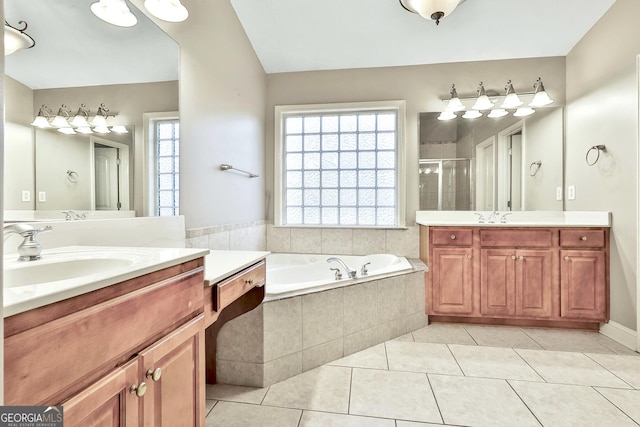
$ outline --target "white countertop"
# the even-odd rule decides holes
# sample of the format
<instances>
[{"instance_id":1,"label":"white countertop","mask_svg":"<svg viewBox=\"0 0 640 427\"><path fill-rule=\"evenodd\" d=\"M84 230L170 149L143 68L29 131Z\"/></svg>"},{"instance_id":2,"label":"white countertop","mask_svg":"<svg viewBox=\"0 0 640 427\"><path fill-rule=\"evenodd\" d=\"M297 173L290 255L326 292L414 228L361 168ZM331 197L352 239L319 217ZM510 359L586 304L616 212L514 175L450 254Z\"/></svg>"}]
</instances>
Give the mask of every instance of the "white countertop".
<instances>
[{"instance_id":1,"label":"white countertop","mask_svg":"<svg viewBox=\"0 0 640 427\"><path fill-rule=\"evenodd\" d=\"M205 285L210 286L258 262L267 256L271 252L259 251L239 251L211 250L209 254L205 257Z\"/></svg>"},{"instance_id":2,"label":"white countertop","mask_svg":"<svg viewBox=\"0 0 640 427\"><path fill-rule=\"evenodd\" d=\"M416 211L416 223L425 226L469 226L492 227L611 227L611 212L593 211L515 211L507 213L505 224L499 221L506 212L499 212L494 223L488 223L491 211L474 211L483 215L484 223L479 223L479 216L472 211Z\"/></svg>"},{"instance_id":3,"label":"white countertop","mask_svg":"<svg viewBox=\"0 0 640 427\"><path fill-rule=\"evenodd\" d=\"M85 275L79 277L22 286L4 287L3 292L4 318L9 316L99 289L162 269L205 256L210 251L206 249L168 248L133 247L77 246L69 246L42 251L43 260L16 263L16 254L4 256L5 269L18 268L23 264L27 267L32 267L52 265L61 259L68 259L72 257L81 257L85 254L107 258L111 257L131 260L129 265L112 270Z\"/></svg>"}]
</instances>

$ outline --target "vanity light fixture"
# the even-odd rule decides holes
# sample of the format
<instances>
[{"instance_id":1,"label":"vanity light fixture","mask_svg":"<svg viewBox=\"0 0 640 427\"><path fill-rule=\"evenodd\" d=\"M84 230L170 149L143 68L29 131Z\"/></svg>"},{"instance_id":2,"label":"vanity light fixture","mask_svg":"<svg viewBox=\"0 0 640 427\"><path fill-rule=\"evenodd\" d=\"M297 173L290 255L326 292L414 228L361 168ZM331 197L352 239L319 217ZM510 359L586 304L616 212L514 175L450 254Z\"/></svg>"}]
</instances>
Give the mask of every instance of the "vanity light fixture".
<instances>
[{"instance_id":1,"label":"vanity light fixture","mask_svg":"<svg viewBox=\"0 0 640 427\"><path fill-rule=\"evenodd\" d=\"M535 113L535 109L528 107L519 107L514 113L513 115L517 117L524 117Z\"/></svg>"},{"instance_id":2,"label":"vanity light fixture","mask_svg":"<svg viewBox=\"0 0 640 427\"><path fill-rule=\"evenodd\" d=\"M93 134L93 132L91 128L87 126L85 127L78 127L75 129L77 133L84 134Z\"/></svg>"},{"instance_id":3,"label":"vanity light fixture","mask_svg":"<svg viewBox=\"0 0 640 427\"><path fill-rule=\"evenodd\" d=\"M62 104L58 111L58 112L51 122L51 126L58 128L68 128L70 125L68 121L71 111L66 105Z\"/></svg>"},{"instance_id":4,"label":"vanity light fixture","mask_svg":"<svg viewBox=\"0 0 640 427\"><path fill-rule=\"evenodd\" d=\"M478 118L482 116L482 114L480 111L476 110L467 110L463 116L462 114L462 118L467 119L473 119Z\"/></svg>"},{"instance_id":5,"label":"vanity light fixture","mask_svg":"<svg viewBox=\"0 0 640 427\"><path fill-rule=\"evenodd\" d=\"M466 108L461 101L457 93L455 86L453 83L451 89L450 93L451 97L449 101L445 111L451 112L455 112L462 111Z\"/></svg>"},{"instance_id":6,"label":"vanity light fixture","mask_svg":"<svg viewBox=\"0 0 640 427\"><path fill-rule=\"evenodd\" d=\"M89 116L90 111L85 104L81 104L76 114L70 123L72 126L79 127L89 127L89 124L87 120Z\"/></svg>"},{"instance_id":7,"label":"vanity light fixture","mask_svg":"<svg viewBox=\"0 0 640 427\"><path fill-rule=\"evenodd\" d=\"M137 18L131 11L124 0L100 0L90 5L90 8L93 14L102 20L113 25L123 27L131 27L137 24Z\"/></svg>"},{"instance_id":8,"label":"vanity light fixture","mask_svg":"<svg viewBox=\"0 0 640 427\"><path fill-rule=\"evenodd\" d=\"M95 133L106 134L111 132L107 126L96 126L93 130Z\"/></svg>"},{"instance_id":9,"label":"vanity light fixture","mask_svg":"<svg viewBox=\"0 0 640 427\"><path fill-rule=\"evenodd\" d=\"M182 22L188 18L188 11L185 6L181 4L180 0L144 0L144 7L156 18L169 22Z\"/></svg>"},{"instance_id":10,"label":"vanity light fixture","mask_svg":"<svg viewBox=\"0 0 640 427\"><path fill-rule=\"evenodd\" d=\"M49 121L52 115L52 111L45 105L43 104L40 108L38 113L36 117L30 125L40 128L50 128L52 127Z\"/></svg>"},{"instance_id":11,"label":"vanity light fixture","mask_svg":"<svg viewBox=\"0 0 640 427\"><path fill-rule=\"evenodd\" d=\"M529 105L531 107L541 107L550 104L554 102L549 96L546 91L543 85L542 81L539 76L534 86L534 96L532 100Z\"/></svg>"},{"instance_id":12,"label":"vanity light fixture","mask_svg":"<svg viewBox=\"0 0 640 427\"><path fill-rule=\"evenodd\" d=\"M27 28L27 23L24 21L19 21L18 24L23 26L23 28L18 28L11 26L5 19L4 36L4 52L5 56L9 55L21 49L27 49L32 48L35 44L34 39L24 32Z\"/></svg>"},{"instance_id":13,"label":"vanity light fixture","mask_svg":"<svg viewBox=\"0 0 640 427\"><path fill-rule=\"evenodd\" d=\"M443 121L451 120L457 118L457 115L453 112L447 111L443 111L438 117L437 119Z\"/></svg>"},{"instance_id":14,"label":"vanity light fixture","mask_svg":"<svg viewBox=\"0 0 640 427\"><path fill-rule=\"evenodd\" d=\"M402 7L408 11L414 13L421 15L423 18L433 20L438 26L441 19L451 14L457 6L465 0L399 0Z\"/></svg>"},{"instance_id":15,"label":"vanity light fixture","mask_svg":"<svg viewBox=\"0 0 640 427\"><path fill-rule=\"evenodd\" d=\"M64 134L71 135L76 134L75 130L73 128L69 127L61 127L56 130Z\"/></svg>"},{"instance_id":16,"label":"vanity light fixture","mask_svg":"<svg viewBox=\"0 0 640 427\"><path fill-rule=\"evenodd\" d=\"M505 87L506 91L505 98L500 108L507 109L512 109L518 107L524 103L519 99L519 98L513 87L511 79L510 81L509 79Z\"/></svg>"},{"instance_id":17,"label":"vanity light fixture","mask_svg":"<svg viewBox=\"0 0 640 427\"><path fill-rule=\"evenodd\" d=\"M96 114L90 123L92 126L101 127L106 127L107 123L106 119L108 116L109 109L106 107L104 103L102 103L98 108Z\"/></svg>"},{"instance_id":18,"label":"vanity light fixture","mask_svg":"<svg viewBox=\"0 0 640 427\"><path fill-rule=\"evenodd\" d=\"M483 82L480 82L479 87L477 91L478 93L478 97L472 108L475 110L488 110L492 108L494 104L489 98L486 94L485 88L484 87Z\"/></svg>"},{"instance_id":19,"label":"vanity light fixture","mask_svg":"<svg viewBox=\"0 0 640 427\"><path fill-rule=\"evenodd\" d=\"M111 127L111 130L112 132L121 134L128 133L128 131L124 125L115 125Z\"/></svg>"},{"instance_id":20,"label":"vanity light fixture","mask_svg":"<svg viewBox=\"0 0 640 427\"><path fill-rule=\"evenodd\" d=\"M509 113L504 109L492 109L488 115L487 116L487 117L492 118L497 118L502 117L507 115Z\"/></svg>"}]
</instances>

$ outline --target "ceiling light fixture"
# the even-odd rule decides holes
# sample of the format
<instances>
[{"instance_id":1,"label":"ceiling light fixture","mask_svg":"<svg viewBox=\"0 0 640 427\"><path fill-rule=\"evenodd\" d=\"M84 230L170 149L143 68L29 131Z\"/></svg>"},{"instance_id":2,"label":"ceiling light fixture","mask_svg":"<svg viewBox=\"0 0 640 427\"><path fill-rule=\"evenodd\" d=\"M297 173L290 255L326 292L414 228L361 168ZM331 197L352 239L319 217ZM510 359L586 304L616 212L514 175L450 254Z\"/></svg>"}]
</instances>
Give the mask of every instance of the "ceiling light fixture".
<instances>
[{"instance_id":1,"label":"ceiling light fixture","mask_svg":"<svg viewBox=\"0 0 640 427\"><path fill-rule=\"evenodd\" d=\"M156 18L169 22L181 22L187 19L189 14L185 6L181 4L180 0L144 0L144 7Z\"/></svg>"},{"instance_id":2,"label":"ceiling light fixture","mask_svg":"<svg viewBox=\"0 0 640 427\"><path fill-rule=\"evenodd\" d=\"M399 0L402 7L410 12L420 14L423 18L433 20L438 25L441 19L451 14L458 5L465 0Z\"/></svg>"},{"instance_id":3,"label":"ceiling light fixture","mask_svg":"<svg viewBox=\"0 0 640 427\"><path fill-rule=\"evenodd\" d=\"M24 20L17 23L24 26L20 29L9 25L5 19L4 36L4 52L5 56L9 55L21 49L27 49L32 48L35 44L34 39L24 32L27 28L27 24Z\"/></svg>"},{"instance_id":4,"label":"ceiling light fixture","mask_svg":"<svg viewBox=\"0 0 640 427\"><path fill-rule=\"evenodd\" d=\"M93 14L102 20L113 25L124 27L131 27L137 24L137 18L131 11L124 0L100 0L90 5L90 8Z\"/></svg>"}]
</instances>

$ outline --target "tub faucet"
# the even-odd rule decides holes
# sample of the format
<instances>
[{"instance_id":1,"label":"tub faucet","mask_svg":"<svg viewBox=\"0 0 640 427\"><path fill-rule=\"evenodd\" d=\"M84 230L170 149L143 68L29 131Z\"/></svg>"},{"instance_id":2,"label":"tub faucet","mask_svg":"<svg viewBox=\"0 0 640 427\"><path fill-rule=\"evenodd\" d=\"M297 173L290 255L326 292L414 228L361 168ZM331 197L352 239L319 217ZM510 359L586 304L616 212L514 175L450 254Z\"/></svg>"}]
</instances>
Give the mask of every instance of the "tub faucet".
<instances>
[{"instance_id":1,"label":"tub faucet","mask_svg":"<svg viewBox=\"0 0 640 427\"><path fill-rule=\"evenodd\" d=\"M342 259L336 257L332 257L327 259L328 263L332 262L336 262L340 263L347 273L348 275L351 279L355 279L357 276L357 271L350 268Z\"/></svg>"},{"instance_id":2,"label":"tub faucet","mask_svg":"<svg viewBox=\"0 0 640 427\"><path fill-rule=\"evenodd\" d=\"M368 265L372 264L369 262L368 262L363 265L362 264L361 271L361 276L367 276L368 274L367 264Z\"/></svg>"},{"instance_id":3,"label":"tub faucet","mask_svg":"<svg viewBox=\"0 0 640 427\"><path fill-rule=\"evenodd\" d=\"M35 240L36 235L41 232L49 231L53 229L51 226L47 226L37 229L28 224L22 224L17 223L4 226L4 241L8 238L10 234L14 233L19 235L24 238L23 242L17 248L19 256L18 261L33 261L41 259L42 245Z\"/></svg>"}]
</instances>

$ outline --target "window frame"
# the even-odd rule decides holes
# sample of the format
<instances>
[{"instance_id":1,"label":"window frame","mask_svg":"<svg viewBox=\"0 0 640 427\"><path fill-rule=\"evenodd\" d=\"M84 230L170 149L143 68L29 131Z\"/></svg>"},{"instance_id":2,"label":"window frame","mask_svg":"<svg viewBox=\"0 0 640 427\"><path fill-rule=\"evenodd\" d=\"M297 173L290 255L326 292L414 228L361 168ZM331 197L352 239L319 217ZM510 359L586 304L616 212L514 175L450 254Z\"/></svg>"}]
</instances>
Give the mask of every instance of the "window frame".
<instances>
[{"instance_id":1,"label":"window frame","mask_svg":"<svg viewBox=\"0 0 640 427\"><path fill-rule=\"evenodd\" d=\"M335 228L346 229L351 228L374 229L406 229L405 219L406 215L406 145L405 138L406 116L406 101L402 100L340 103L319 104L289 105L275 106L274 125L274 225L280 227L303 228ZM395 173L397 186L396 197L396 226L354 225L294 224L284 224L284 194L285 190L284 169L285 164L284 157L284 120L287 116L299 114L330 114L359 113L371 111L386 111L392 111L396 112L396 158Z\"/></svg>"}]
</instances>

